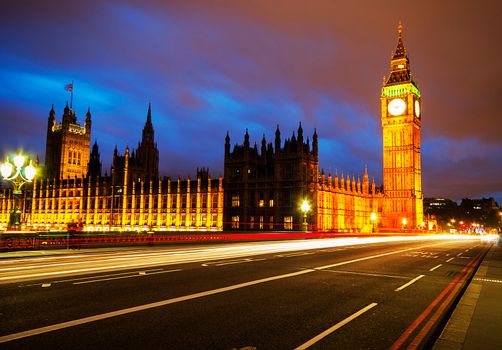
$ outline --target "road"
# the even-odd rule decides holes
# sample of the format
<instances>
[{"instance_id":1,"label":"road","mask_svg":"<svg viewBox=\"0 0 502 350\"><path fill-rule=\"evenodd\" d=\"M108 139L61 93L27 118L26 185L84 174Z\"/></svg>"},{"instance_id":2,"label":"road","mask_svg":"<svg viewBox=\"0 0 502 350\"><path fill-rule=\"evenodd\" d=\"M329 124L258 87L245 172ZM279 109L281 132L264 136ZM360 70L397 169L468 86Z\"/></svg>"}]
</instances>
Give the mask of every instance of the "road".
<instances>
[{"instance_id":1,"label":"road","mask_svg":"<svg viewBox=\"0 0 502 350\"><path fill-rule=\"evenodd\" d=\"M400 240L396 239L308 240L285 242L240 243L198 246L156 247L145 249L96 250L66 255L7 259L0 259L0 348L6 349L244 349L389 349L429 347L432 338L450 306L490 245L477 239L422 239Z\"/></svg>"}]
</instances>

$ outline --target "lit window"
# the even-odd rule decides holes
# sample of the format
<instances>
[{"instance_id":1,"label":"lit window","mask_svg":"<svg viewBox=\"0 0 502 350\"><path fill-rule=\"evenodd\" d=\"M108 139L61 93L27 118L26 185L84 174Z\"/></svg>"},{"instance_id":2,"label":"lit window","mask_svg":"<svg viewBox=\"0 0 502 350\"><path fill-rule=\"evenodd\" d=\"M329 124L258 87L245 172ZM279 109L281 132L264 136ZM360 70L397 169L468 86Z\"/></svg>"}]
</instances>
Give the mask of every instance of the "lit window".
<instances>
[{"instance_id":1,"label":"lit window","mask_svg":"<svg viewBox=\"0 0 502 350\"><path fill-rule=\"evenodd\" d=\"M232 221L231 228L234 229L238 229L239 227L239 216L232 216Z\"/></svg>"},{"instance_id":2,"label":"lit window","mask_svg":"<svg viewBox=\"0 0 502 350\"><path fill-rule=\"evenodd\" d=\"M239 207L240 205L240 196L238 195L233 195L232 198L232 207Z\"/></svg>"},{"instance_id":3,"label":"lit window","mask_svg":"<svg viewBox=\"0 0 502 350\"><path fill-rule=\"evenodd\" d=\"M259 201L259 207L264 207L264 201L265 200L261 199Z\"/></svg>"},{"instance_id":4,"label":"lit window","mask_svg":"<svg viewBox=\"0 0 502 350\"><path fill-rule=\"evenodd\" d=\"M274 201L275 200L271 199L269 201L269 207L274 207Z\"/></svg>"},{"instance_id":5,"label":"lit window","mask_svg":"<svg viewBox=\"0 0 502 350\"><path fill-rule=\"evenodd\" d=\"M284 229L287 230L292 230L293 228L293 217L291 216L285 216L284 219Z\"/></svg>"}]
</instances>

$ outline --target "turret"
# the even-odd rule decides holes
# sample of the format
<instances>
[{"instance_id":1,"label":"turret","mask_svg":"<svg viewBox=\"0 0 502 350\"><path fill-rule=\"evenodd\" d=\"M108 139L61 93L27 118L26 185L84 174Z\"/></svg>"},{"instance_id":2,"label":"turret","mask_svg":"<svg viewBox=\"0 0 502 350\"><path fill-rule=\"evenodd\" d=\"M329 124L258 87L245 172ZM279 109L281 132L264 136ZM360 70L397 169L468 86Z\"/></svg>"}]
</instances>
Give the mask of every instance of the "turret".
<instances>
[{"instance_id":1,"label":"turret","mask_svg":"<svg viewBox=\"0 0 502 350\"><path fill-rule=\"evenodd\" d=\"M313 156L316 157L318 157L318 136L315 128L314 131L312 145Z\"/></svg>"},{"instance_id":2,"label":"turret","mask_svg":"<svg viewBox=\"0 0 502 350\"><path fill-rule=\"evenodd\" d=\"M301 145L303 145L303 131L301 123L301 121L300 121L298 129L298 143ZM302 148L303 147L299 148L302 149Z\"/></svg>"},{"instance_id":3,"label":"turret","mask_svg":"<svg viewBox=\"0 0 502 350\"><path fill-rule=\"evenodd\" d=\"M246 127L246 131L244 137L244 148L245 150L249 150L249 137L248 130Z\"/></svg>"},{"instance_id":4,"label":"turret","mask_svg":"<svg viewBox=\"0 0 502 350\"><path fill-rule=\"evenodd\" d=\"M266 154L267 145L266 143L265 134L263 134L261 149L261 156L265 156Z\"/></svg>"},{"instance_id":5,"label":"turret","mask_svg":"<svg viewBox=\"0 0 502 350\"><path fill-rule=\"evenodd\" d=\"M369 179L367 166L365 166L364 176L363 177L362 190L364 194L368 194L369 192Z\"/></svg>"},{"instance_id":6,"label":"turret","mask_svg":"<svg viewBox=\"0 0 502 350\"><path fill-rule=\"evenodd\" d=\"M90 105L88 108L87 114L86 112L85 127L86 133L90 133L91 129L92 121L91 123L91 118Z\"/></svg>"},{"instance_id":7,"label":"turret","mask_svg":"<svg viewBox=\"0 0 502 350\"><path fill-rule=\"evenodd\" d=\"M230 153L230 138L228 130L227 129L227 133L225 139L225 156L228 156Z\"/></svg>"},{"instance_id":8,"label":"turret","mask_svg":"<svg viewBox=\"0 0 502 350\"><path fill-rule=\"evenodd\" d=\"M48 120L48 134L51 130L52 131L53 126L56 124L55 112L54 108L54 104L52 104L51 111L50 109Z\"/></svg>"},{"instance_id":9,"label":"turret","mask_svg":"<svg viewBox=\"0 0 502 350\"><path fill-rule=\"evenodd\" d=\"M96 140L94 144L95 145L93 145L88 166L88 171L87 175L93 177L93 178L102 176L101 175L102 163L101 164L100 157L99 148Z\"/></svg>"},{"instance_id":10,"label":"turret","mask_svg":"<svg viewBox=\"0 0 502 350\"><path fill-rule=\"evenodd\" d=\"M281 138L280 134L279 125L277 125L277 128L275 134L275 153L278 154L279 154L281 146Z\"/></svg>"}]
</instances>

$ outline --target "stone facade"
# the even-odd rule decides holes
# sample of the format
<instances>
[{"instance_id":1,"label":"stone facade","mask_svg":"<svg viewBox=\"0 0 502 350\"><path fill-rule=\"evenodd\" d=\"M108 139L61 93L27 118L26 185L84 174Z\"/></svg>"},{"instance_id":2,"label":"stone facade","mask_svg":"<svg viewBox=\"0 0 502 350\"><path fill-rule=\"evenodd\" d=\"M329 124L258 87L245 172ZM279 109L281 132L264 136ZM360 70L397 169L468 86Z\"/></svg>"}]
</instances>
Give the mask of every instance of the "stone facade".
<instances>
[{"instance_id":1,"label":"stone facade","mask_svg":"<svg viewBox=\"0 0 502 350\"><path fill-rule=\"evenodd\" d=\"M383 141L383 185L384 189L383 214L383 226L393 229L420 229L423 225L423 200L421 176L421 161L420 157L421 143L420 139L421 119L421 96L416 83L412 78L409 61L402 39L402 26L399 24L397 47L391 59L390 75L383 83L381 98Z\"/></svg>"},{"instance_id":2,"label":"stone facade","mask_svg":"<svg viewBox=\"0 0 502 350\"><path fill-rule=\"evenodd\" d=\"M63 178L85 177L87 173L90 154L91 114L89 108L83 127L78 123L75 112L69 108L67 104L64 110L61 123L57 124L54 106L50 109L48 121L46 143L45 168L45 176L50 178L65 179Z\"/></svg>"}]
</instances>

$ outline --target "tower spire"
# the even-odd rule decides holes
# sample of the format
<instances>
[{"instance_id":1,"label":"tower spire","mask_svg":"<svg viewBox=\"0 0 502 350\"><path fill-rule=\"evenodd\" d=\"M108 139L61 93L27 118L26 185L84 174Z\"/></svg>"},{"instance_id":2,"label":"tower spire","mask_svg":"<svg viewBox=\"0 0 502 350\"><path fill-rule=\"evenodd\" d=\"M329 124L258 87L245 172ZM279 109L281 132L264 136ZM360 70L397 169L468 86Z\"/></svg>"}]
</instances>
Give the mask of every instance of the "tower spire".
<instances>
[{"instance_id":1,"label":"tower spire","mask_svg":"<svg viewBox=\"0 0 502 350\"><path fill-rule=\"evenodd\" d=\"M147 115L147 119L145 123L145 125L143 129L143 133L142 144L147 144L154 145L154 131L152 122L151 117L151 103L149 103Z\"/></svg>"},{"instance_id":2,"label":"tower spire","mask_svg":"<svg viewBox=\"0 0 502 350\"><path fill-rule=\"evenodd\" d=\"M412 82L409 60L407 54L402 38L403 26L400 21L397 28L397 41L396 48L392 55L390 65L390 74L385 82L385 79L382 85L387 86L392 85Z\"/></svg>"},{"instance_id":3,"label":"tower spire","mask_svg":"<svg viewBox=\"0 0 502 350\"><path fill-rule=\"evenodd\" d=\"M406 58L406 50L404 46L402 38L403 26L401 21L400 20L397 27L398 39L396 49L392 57L392 59Z\"/></svg>"}]
</instances>

